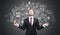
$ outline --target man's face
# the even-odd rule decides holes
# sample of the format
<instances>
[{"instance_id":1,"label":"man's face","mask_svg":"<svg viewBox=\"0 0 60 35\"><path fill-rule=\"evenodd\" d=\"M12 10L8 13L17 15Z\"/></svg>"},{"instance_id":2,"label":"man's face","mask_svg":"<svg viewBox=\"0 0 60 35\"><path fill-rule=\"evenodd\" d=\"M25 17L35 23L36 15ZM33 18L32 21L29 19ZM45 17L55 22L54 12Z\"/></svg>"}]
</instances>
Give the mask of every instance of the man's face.
<instances>
[{"instance_id":1,"label":"man's face","mask_svg":"<svg viewBox=\"0 0 60 35\"><path fill-rule=\"evenodd\" d=\"M29 10L29 16L33 16L34 14L33 10Z\"/></svg>"}]
</instances>

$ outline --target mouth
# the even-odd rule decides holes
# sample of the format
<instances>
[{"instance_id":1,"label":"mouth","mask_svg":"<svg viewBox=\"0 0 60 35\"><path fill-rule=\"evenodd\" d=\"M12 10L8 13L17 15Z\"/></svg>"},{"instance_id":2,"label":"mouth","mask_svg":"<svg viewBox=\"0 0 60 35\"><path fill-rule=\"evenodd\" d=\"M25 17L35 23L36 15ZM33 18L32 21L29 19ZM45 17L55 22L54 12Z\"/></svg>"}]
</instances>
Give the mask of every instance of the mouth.
<instances>
[{"instance_id":1,"label":"mouth","mask_svg":"<svg viewBox=\"0 0 60 35\"><path fill-rule=\"evenodd\" d=\"M29 14L29 16L33 16L33 14Z\"/></svg>"}]
</instances>

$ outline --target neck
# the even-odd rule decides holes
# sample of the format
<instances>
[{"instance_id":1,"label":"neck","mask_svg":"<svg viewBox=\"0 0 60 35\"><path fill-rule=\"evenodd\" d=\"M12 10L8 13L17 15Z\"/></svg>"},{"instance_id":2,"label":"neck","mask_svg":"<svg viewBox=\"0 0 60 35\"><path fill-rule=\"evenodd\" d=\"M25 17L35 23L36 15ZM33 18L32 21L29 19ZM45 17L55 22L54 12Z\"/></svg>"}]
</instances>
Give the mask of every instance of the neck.
<instances>
[{"instance_id":1,"label":"neck","mask_svg":"<svg viewBox=\"0 0 60 35\"><path fill-rule=\"evenodd\" d=\"M32 17L32 16L33 15L29 16Z\"/></svg>"},{"instance_id":2,"label":"neck","mask_svg":"<svg viewBox=\"0 0 60 35\"><path fill-rule=\"evenodd\" d=\"M31 15L30 17L32 17Z\"/></svg>"}]
</instances>

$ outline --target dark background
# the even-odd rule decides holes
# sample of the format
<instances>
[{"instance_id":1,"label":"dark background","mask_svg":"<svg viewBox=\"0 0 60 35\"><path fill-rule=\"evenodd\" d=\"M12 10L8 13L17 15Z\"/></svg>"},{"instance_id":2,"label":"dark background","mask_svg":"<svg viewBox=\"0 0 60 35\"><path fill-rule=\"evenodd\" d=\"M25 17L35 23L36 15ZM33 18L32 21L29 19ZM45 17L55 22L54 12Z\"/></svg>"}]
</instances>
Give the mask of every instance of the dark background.
<instances>
[{"instance_id":1,"label":"dark background","mask_svg":"<svg viewBox=\"0 0 60 35\"><path fill-rule=\"evenodd\" d=\"M43 3L47 5L48 9L51 9L54 15L56 20L55 21L55 22L50 24L50 26L38 31L38 35L59 35L60 31L60 12L59 14L60 10L59 6L60 8L60 4L59 0L1 0L0 3L0 34L3 35L24 35L25 33L22 29L22 31L19 29L13 26L13 24L9 22L10 23L6 22L7 18L6 19L5 14L9 14L7 13L11 12L11 9L14 8L15 5L19 5L16 3L21 3L23 1L27 2L28 1L32 1L39 2Z\"/></svg>"}]
</instances>

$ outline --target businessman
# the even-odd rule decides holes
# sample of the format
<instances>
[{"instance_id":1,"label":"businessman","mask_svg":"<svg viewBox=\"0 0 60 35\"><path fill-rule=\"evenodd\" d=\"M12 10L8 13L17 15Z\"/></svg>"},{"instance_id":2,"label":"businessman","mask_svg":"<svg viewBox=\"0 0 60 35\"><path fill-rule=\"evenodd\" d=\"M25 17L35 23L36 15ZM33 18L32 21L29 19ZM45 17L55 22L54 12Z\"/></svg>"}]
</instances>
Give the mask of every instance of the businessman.
<instances>
[{"instance_id":1,"label":"businessman","mask_svg":"<svg viewBox=\"0 0 60 35\"><path fill-rule=\"evenodd\" d=\"M25 18L24 21L23 25L21 27L16 21L15 19L14 22L14 26L16 26L18 28L25 30L26 28L26 34L24 35L37 35L36 29L40 30L40 29L44 28L49 25L48 22L44 23L41 27L39 24L39 22L37 18L34 18L34 13L32 9L31 8L28 12L29 17Z\"/></svg>"}]
</instances>

